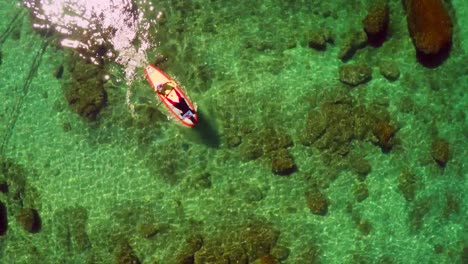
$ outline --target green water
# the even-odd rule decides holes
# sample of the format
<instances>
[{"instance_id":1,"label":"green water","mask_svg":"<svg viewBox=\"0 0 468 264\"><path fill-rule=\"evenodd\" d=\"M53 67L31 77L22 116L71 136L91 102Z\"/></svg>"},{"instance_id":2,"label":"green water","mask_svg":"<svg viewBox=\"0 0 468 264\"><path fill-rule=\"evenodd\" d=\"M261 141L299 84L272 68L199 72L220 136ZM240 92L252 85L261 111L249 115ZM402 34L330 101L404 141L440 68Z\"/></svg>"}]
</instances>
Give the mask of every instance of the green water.
<instances>
[{"instance_id":1,"label":"green water","mask_svg":"<svg viewBox=\"0 0 468 264\"><path fill-rule=\"evenodd\" d=\"M166 119L164 110L154 99L141 67L131 85L121 81L123 74L118 64L108 60L102 68L113 80L104 84L108 102L94 121L80 116L67 102L64 90L71 75L68 71L72 50L59 47L56 39L37 34L24 7L8 0L0 0L0 93L1 185L0 201L7 211L7 230L0 238L0 263L194 263L467 263L468 239L467 152L468 66L468 6L461 0L447 1L454 26L452 47L449 57L434 69L418 63L401 1L390 1L390 34L381 47L366 46L358 49L349 61L343 62L336 56L352 32L360 31L369 5L364 1L170 1L152 2L166 16L154 34L154 47L147 51L148 61L153 62L159 53L168 58L160 67L181 82L201 112L198 127L191 129ZM339 66L363 62L372 68L372 81L353 87L340 83ZM383 152L375 134L374 115L392 130L391 149ZM327 29L333 38L322 51L309 47L309 36ZM439 140L448 142L449 158L445 166L436 164L433 144ZM396 81L389 81L378 72L382 60L396 64L401 74ZM22 212L35 208L40 218L40 230L28 232ZM292 162L296 170L279 175L272 164ZM311 213L312 199L327 203L327 209L320 214ZM355 134L363 119L372 123L361 137ZM128 90L142 97L131 101L134 110L125 102ZM60 64L66 68L62 78L55 78ZM304 142L321 125L317 138ZM149 10L145 17L156 16Z\"/></svg>"}]
</instances>

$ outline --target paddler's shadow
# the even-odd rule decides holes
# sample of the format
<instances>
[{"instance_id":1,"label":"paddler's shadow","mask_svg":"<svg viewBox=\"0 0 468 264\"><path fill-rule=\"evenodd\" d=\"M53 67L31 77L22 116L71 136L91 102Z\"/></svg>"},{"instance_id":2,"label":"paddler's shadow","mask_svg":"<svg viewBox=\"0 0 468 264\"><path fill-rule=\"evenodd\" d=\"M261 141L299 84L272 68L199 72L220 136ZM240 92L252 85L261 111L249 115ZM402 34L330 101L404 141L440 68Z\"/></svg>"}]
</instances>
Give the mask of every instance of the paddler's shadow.
<instances>
[{"instance_id":1,"label":"paddler's shadow","mask_svg":"<svg viewBox=\"0 0 468 264\"><path fill-rule=\"evenodd\" d=\"M195 138L196 141L201 143L209 147L214 148L218 148L220 144L220 138L218 132L215 127L212 123L208 122L209 118L205 115L203 111L198 111L198 121L196 125L191 129L191 133Z\"/></svg>"}]
</instances>

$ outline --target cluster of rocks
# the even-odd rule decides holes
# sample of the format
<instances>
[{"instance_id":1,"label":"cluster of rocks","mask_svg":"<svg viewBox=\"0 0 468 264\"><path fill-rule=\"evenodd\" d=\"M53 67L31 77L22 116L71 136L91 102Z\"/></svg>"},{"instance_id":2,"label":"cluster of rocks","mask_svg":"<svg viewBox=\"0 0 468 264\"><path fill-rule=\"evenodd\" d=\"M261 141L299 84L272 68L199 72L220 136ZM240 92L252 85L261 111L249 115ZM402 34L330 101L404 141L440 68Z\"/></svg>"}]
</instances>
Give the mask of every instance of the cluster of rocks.
<instances>
[{"instance_id":1,"label":"cluster of rocks","mask_svg":"<svg viewBox=\"0 0 468 264\"><path fill-rule=\"evenodd\" d=\"M358 50L370 45L377 47L381 46L387 38L390 18L390 12L388 2L384 0L373 3L369 8L368 13L362 22L363 30L361 31L351 32L347 38L343 41L338 53L337 57L344 62L350 60ZM351 86L355 86L366 83L372 79L372 69L369 65L361 63L355 64L344 65L339 68L339 79L344 83ZM334 39L330 30L319 30L321 31L311 33L307 36L309 47L319 50L325 50L327 43L334 44ZM400 74L398 67L394 62L388 61L384 61L379 64L380 73L389 81L394 81L398 79Z\"/></svg>"},{"instance_id":2,"label":"cluster of rocks","mask_svg":"<svg viewBox=\"0 0 468 264\"><path fill-rule=\"evenodd\" d=\"M362 105L355 104L350 96L344 93L341 96L338 94L324 101L318 110L314 110L309 113L306 123L302 141L304 145L308 146L312 145L320 150L344 156L348 154L350 150L350 145L354 139L362 141L367 140L377 145L385 152L390 151L395 143L394 137L397 130L390 118L386 109L378 105L372 105L369 107Z\"/></svg>"},{"instance_id":3,"label":"cluster of rocks","mask_svg":"<svg viewBox=\"0 0 468 264\"><path fill-rule=\"evenodd\" d=\"M285 132L271 127L269 128L261 128L258 130L245 130L242 136L237 135L235 136L227 136L228 144L235 146L239 145L242 158L246 160L255 160L264 157L271 162L271 170L274 174L281 175L289 175L297 170L297 168L292 155L288 149L294 145L292 138Z\"/></svg>"},{"instance_id":4,"label":"cluster of rocks","mask_svg":"<svg viewBox=\"0 0 468 264\"><path fill-rule=\"evenodd\" d=\"M224 227L218 228L219 232L208 237L197 234L189 235L182 251L175 256L176 260L175 263L263 263L278 263L287 259L289 255L289 249L276 244L280 233L278 230L274 229L271 224L261 220L252 220L246 223L229 225Z\"/></svg>"}]
</instances>

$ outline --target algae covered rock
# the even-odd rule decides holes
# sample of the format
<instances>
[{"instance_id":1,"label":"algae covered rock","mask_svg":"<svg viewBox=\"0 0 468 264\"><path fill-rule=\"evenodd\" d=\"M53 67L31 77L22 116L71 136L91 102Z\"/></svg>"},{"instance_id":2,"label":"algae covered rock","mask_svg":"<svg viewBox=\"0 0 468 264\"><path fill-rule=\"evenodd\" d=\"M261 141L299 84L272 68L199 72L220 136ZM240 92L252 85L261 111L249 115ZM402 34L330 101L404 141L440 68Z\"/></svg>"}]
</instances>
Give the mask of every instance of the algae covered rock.
<instances>
[{"instance_id":1,"label":"algae covered rock","mask_svg":"<svg viewBox=\"0 0 468 264\"><path fill-rule=\"evenodd\" d=\"M333 38L331 34L331 31L327 30L319 30L319 31L311 33L306 36L308 44L309 47L318 50L322 51L326 49L326 44L329 43L333 43Z\"/></svg>"},{"instance_id":2,"label":"algae covered rock","mask_svg":"<svg viewBox=\"0 0 468 264\"><path fill-rule=\"evenodd\" d=\"M373 131L374 136L377 138L376 144L381 147L382 151L386 152L390 151L393 147L394 143L395 143L394 138L396 131L395 127L392 125L387 121L382 120L377 122L374 126Z\"/></svg>"},{"instance_id":3,"label":"algae covered rock","mask_svg":"<svg viewBox=\"0 0 468 264\"><path fill-rule=\"evenodd\" d=\"M411 38L417 51L426 54L436 54L451 44L452 40L452 21L441 0L406 0L407 18L407 23Z\"/></svg>"},{"instance_id":4,"label":"algae covered rock","mask_svg":"<svg viewBox=\"0 0 468 264\"><path fill-rule=\"evenodd\" d=\"M311 212L312 213L318 215L326 215L328 211L328 200L324 194L316 187L314 187L309 190L305 192L305 195L306 203Z\"/></svg>"},{"instance_id":5,"label":"algae covered rock","mask_svg":"<svg viewBox=\"0 0 468 264\"><path fill-rule=\"evenodd\" d=\"M76 58L71 60L70 70L71 74L69 80L63 82L62 85L66 99L71 108L81 116L89 120L94 120L106 104L107 102L107 94L104 88L104 73L102 67L88 63L78 58Z\"/></svg>"},{"instance_id":6,"label":"algae covered rock","mask_svg":"<svg viewBox=\"0 0 468 264\"><path fill-rule=\"evenodd\" d=\"M444 139L438 138L433 141L431 151L431 155L434 160L439 166L444 167L448 161L450 157L450 149L448 141Z\"/></svg>"},{"instance_id":7,"label":"algae covered rock","mask_svg":"<svg viewBox=\"0 0 468 264\"><path fill-rule=\"evenodd\" d=\"M249 222L240 224L234 223L224 227L219 228L220 233L210 237L203 238L203 246L194 255L195 263L249 263L249 260L255 260L264 256L270 255L272 250L275 246L280 234L278 230L274 229L272 225L262 220L249 220Z\"/></svg>"},{"instance_id":8,"label":"algae covered rock","mask_svg":"<svg viewBox=\"0 0 468 264\"><path fill-rule=\"evenodd\" d=\"M337 56L340 60L345 61L349 60L355 53L358 49L364 48L367 44L368 42L368 38L365 32L361 31L360 31L350 34L350 35L344 42L341 46Z\"/></svg>"},{"instance_id":9,"label":"algae covered rock","mask_svg":"<svg viewBox=\"0 0 468 264\"><path fill-rule=\"evenodd\" d=\"M17 216L17 219L19 223L23 228L25 230L31 233L36 233L40 231L41 227L41 220L39 214L36 209L30 208L24 208L19 211L19 212Z\"/></svg>"},{"instance_id":10,"label":"algae covered rock","mask_svg":"<svg viewBox=\"0 0 468 264\"><path fill-rule=\"evenodd\" d=\"M364 29L368 37L369 43L375 46L380 46L385 40L387 34L390 17L389 18L389 13L390 13L388 4L386 0L379 0L372 4L370 8L367 15L363 21Z\"/></svg>"},{"instance_id":11,"label":"algae covered rock","mask_svg":"<svg viewBox=\"0 0 468 264\"><path fill-rule=\"evenodd\" d=\"M107 100L107 95L105 91L102 87L102 83L98 82L94 80L90 80L82 83L72 82L66 92L66 98L70 106L81 116L86 118L90 120L94 120L98 114L105 105Z\"/></svg>"},{"instance_id":12,"label":"algae covered rock","mask_svg":"<svg viewBox=\"0 0 468 264\"><path fill-rule=\"evenodd\" d=\"M339 68L339 77L340 81L351 86L356 86L360 84L366 83L372 79L372 69L368 66L364 64L350 64L348 65L344 65Z\"/></svg>"},{"instance_id":13,"label":"algae covered rock","mask_svg":"<svg viewBox=\"0 0 468 264\"><path fill-rule=\"evenodd\" d=\"M379 63L379 70L383 77L384 76L387 80L392 81L394 81L398 79L400 75L400 71L398 67L395 63L387 61L386 61Z\"/></svg>"},{"instance_id":14,"label":"algae covered rock","mask_svg":"<svg viewBox=\"0 0 468 264\"><path fill-rule=\"evenodd\" d=\"M271 162L272 172L278 175L282 175L284 176L289 175L295 171L296 170L296 166L293 159L292 155L289 153L287 149L279 149L272 154L272 160Z\"/></svg>"}]
</instances>

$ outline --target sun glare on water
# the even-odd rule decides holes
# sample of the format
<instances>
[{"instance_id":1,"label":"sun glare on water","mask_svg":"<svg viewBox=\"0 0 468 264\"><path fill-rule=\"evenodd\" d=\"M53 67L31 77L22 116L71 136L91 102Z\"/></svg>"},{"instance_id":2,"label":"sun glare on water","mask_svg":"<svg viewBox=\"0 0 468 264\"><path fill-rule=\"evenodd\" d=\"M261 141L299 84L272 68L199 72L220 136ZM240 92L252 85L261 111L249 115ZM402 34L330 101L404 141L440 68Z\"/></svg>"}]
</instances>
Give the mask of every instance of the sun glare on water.
<instances>
[{"instance_id":1,"label":"sun glare on water","mask_svg":"<svg viewBox=\"0 0 468 264\"><path fill-rule=\"evenodd\" d=\"M141 67L147 63L145 53L155 42L149 42L150 26L156 24L156 19L159 15L154 10L154 6L147 0L136 1L126 0L23 0L24 4L33 14L33 27L44 32L54 32L60 36L62 46L76 49L83 58L97 64L107 60L113 60L124 67L127 81L131 81L137 67ZM145 12L149 14L153 19L146 17Z\"/></svg>"}]
</instances>

